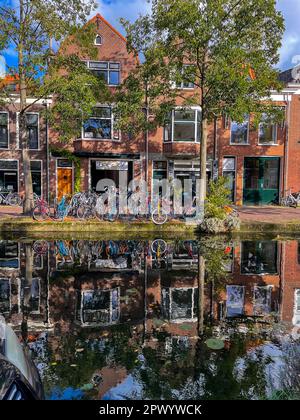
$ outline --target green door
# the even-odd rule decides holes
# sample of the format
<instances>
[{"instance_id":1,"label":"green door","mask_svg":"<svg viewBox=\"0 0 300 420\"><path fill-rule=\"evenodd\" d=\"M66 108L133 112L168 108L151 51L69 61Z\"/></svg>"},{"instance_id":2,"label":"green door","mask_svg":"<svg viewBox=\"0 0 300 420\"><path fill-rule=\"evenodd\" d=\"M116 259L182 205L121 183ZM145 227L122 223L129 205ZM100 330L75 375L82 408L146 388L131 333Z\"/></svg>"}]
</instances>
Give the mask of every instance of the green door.
<instances>
[{"instance_id":1,"label":"green door","mask_svg":"<svg viewBox=\"0 0 300 420\"><path fill-rule=\"evenodd\" d=\"M245 205L263 205L278 204L279 200L280 158L275 157L273 158L245 158L244 165L244 180L243 203Z\"/></svg>"}]
</instances>

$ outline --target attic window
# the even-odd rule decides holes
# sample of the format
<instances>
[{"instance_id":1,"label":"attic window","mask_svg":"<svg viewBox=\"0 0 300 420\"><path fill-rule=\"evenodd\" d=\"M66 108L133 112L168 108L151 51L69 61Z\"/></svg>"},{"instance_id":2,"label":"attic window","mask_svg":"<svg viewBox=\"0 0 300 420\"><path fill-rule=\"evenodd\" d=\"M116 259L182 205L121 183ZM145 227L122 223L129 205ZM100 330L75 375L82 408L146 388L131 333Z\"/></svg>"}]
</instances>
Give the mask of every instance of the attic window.
<instances>
[{"instance_id":1,"label":"attic window","mask_svg":"<svg viewBox=\"0 0 300 420\"><path fill-rule=\"evenodd\" d=\"M102 37L99 35L97 35L94 42L96 46L102 45Z\"/></svg>"}]
</instances>

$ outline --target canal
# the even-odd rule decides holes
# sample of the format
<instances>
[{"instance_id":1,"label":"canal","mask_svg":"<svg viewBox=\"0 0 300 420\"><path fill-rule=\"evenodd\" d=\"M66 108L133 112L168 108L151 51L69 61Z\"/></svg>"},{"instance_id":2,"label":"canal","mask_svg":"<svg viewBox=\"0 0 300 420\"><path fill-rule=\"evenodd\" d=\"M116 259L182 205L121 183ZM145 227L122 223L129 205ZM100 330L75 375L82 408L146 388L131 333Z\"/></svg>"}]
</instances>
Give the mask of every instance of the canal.
<instances>
[{"instance_id":1,"label":"canal","mask_svg":"<svg viewBox=\"0 0 300 420\"><path fill-rule=\"evenodd\" d=\"M31 357L39 371L47 399L151 399L300 399L300 242L296 239L290 240L210 238L177 240L154 238L144 240L135 238L128 240L0 240L0 313L14 330L22 344L30 349Z\"/></svg>"}]
</instances>

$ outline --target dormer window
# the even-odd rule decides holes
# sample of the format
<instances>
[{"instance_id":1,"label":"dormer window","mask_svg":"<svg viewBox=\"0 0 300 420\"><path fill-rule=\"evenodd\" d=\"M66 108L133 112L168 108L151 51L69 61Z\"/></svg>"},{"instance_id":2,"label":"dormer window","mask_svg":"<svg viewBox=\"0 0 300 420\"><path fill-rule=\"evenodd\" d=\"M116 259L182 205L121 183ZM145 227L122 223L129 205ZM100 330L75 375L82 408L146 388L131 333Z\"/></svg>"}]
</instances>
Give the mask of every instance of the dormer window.
<instances>
[{"instance_id":1,"label":"dormer window","mask_svg":"<svg viewBox=\"0 0 300 420\"><path fill-rule=\"evenodd\" d=\"M101 35L98 34L95 39L94 43L97 47L98 46L102 45L102 39Z\"/></svg>"}]
</instances>

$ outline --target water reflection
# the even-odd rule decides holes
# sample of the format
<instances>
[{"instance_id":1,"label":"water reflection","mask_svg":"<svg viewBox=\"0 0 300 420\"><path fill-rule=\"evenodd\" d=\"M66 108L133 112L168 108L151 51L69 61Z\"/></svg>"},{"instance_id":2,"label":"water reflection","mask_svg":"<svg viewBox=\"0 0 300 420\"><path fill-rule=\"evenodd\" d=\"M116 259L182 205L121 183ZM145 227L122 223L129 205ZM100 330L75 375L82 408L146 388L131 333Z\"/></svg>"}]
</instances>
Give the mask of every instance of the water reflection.
<instances>
[{"instance_id":1,"label":"water reflection","mask_svg":"<svg viewBox=\"0 0 300 420\"><path fill-rule=\"evenodd\" d=\"M206 240L167 241L163 240L91 241L0 241L0 312L13 327L23 342L29 346L42 377L47 398L55 399L176 398L231 399L279 397L286 398L300 395L299 377L293 359L299 352L300 300L300 269L297 242Z\"/></svg>"}]
</instances>

